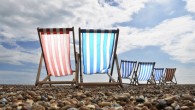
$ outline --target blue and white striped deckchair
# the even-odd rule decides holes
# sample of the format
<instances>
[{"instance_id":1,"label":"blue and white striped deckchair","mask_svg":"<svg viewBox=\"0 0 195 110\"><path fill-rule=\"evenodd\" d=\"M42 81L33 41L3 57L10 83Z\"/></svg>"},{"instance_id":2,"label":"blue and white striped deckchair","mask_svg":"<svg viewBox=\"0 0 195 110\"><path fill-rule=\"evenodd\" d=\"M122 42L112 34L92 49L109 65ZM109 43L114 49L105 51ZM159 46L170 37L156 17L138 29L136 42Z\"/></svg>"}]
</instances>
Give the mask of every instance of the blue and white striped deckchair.
<instances>
[{"instance_id":1,"label":"blue and white striped deckchair","mask_svg":"<svg viewBox=\"0 0 195 110\"><path fill-rule=\"evenodd\" d=\"M156 82L158 81L159 83L160 85L163 77L164 68L154 68L154 78Z\"/></svg>"},{"instance_id":2,"label":"blue and white striped deckchair","mask_svg":"<svg viewBox=\"0 0 195 110\"><path fill-rule=\"evenodd\" d=\"M121 65L120 66L122 77L122 79L130 79L130 85L131 83L132 82L130 77L134 71L137 64L137 61L131 61L121 60Z\"/></svg>"},{"instance_id":3,"label":"blue and white striped deckchair","mask_svg":"<svg viewBox=\"0 0 195 110\"><path fill-rule=\"evenodd\" d=\"M139 62L135 72L134 71L133 79L133 83L139 85L140 83L138 82L143 81L147 81L147 85L149 83L155 83L153 73L154 68L155 64L155 62Z\"/></svg>"},{"instance_id":4,"label":"blue and white striped deckchair","mask_svg":"<svg viewBox=\"0 0 195 110\"><path fill-rule=\"evenodd\" d=\"M80 85L86 86L89 85L95 86L96 85L122 85L120 73L117 56L116 53L117 44L118 40L119 33L119 29L115 30L107 30L87 29L80 29L79 27L79 51L81 55L80 60ZM91 75L96 74L98 73L104 73L108 75L110 79L111 82L111 79L113 83L83 83L83 74L86 75ZM116 60L117 71L119 76L118 76L120 80L119 83L115 82L116 81L112 78L112 74L115 60ZM82 70L83 68L83 72Z\"/></svg>"}]
</instances>

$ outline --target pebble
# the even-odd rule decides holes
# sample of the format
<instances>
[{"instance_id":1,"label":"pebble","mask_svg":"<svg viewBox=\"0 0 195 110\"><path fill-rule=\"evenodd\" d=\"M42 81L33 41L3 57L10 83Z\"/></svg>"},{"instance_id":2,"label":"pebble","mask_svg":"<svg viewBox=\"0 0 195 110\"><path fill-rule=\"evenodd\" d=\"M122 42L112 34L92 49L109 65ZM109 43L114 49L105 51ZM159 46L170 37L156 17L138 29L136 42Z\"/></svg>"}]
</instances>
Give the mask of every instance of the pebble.
<instances>
[{"instance_id":1,"label":"pebble","mask_svg":"<svg viewBox=\"0 0 195 110\"><path fill-rule=\"evenodd\" d=\"M136 102L141 103L143 103L145 100L144 96L140 96L136 98Z\"/></svg>"},{"instance_id":2,"label":"pebble","mask_svg":"<svg viewBox=\"0 0 195 110\"><path fill-rule=\"evenodd\" d=\"M128 101L129 97L128 97L125 95L121 95L116 98L119 100Z\"/></svg>"},{"instance_id":3,"label":"pebble","mask_svg":"<svg viewBox=\"0 0 195 110\"><path fill-rule=\"evenodd\" d=\"M3 98L0 100L1 105L2 103L4 106L7 102L8 103L7 99Z\"/></svg>"},{"instance_id":4,"label":"pebble","mask_svg":"<svg viewBox=\"0 0 195 110\"><path fill-rule=\"evenodd\" d=\"M85 106L82 106L82 108L81 106L79 110L89 110L91 109Z\"/></svg>"},{"instance_id":5,"label":"pebble","mask_svg":"<svg viewBox=\"0 0 195 110\"><path fill-rule=\"evenodd\" d=\"M165 106L165 110L174 110L171 106L167 106L166 108Z\"/></svg>"},{"instance_id":6,"label":"pebble","mask_svg":"<svg viewBox=\"0 0 195 110\"><path fill-rule=\"evenodd\" d=\"M87 105L87 107L91 109L95 109L95 105Z\"/></svg>"},{"instance_id":7,"label":"pebble","mask_svg":"<svg viewBox=\"0 0 195 110\"><path fill-rule=\"evenodd\" d=\"M166 101L167 105L171 105L174 101L172 96L168 97L164 99Z\"/></svg>"},{"instance_id":8,"label":"pebble","mask_svg":"<svg viewBox=\"0 0 195 110\"><path fill-rule=\"evenodd\" d=\"M187 106L183 106L182 105L181 110L189 110L191 109Z\"/></svg>"},{"instance_id":9,"label":"pebble","mask_svg":"<svg viewBox=\"0 0 195 110\"><path fill-rule=\"evenodd\" d=\"M137 106L133 109L136 110L142 110L142 108Z\"/></svg>"},{"instance_id":10,"label":"pebble","mask_svg":"<svg viewBox=\"0 0 195 110\"><path fill-rule=\"evenodd\" d=\"M158 106L157 104L158 108L163 109L166 105L166 101L162 99L159 99L158 102Z\"/></svg>"},{"instance_id":11,"label":"pebble","mask_svg":"<svg viewBox=\"0 0 195 110\"><path fill-rule=\"evenodd\" d=\"M193 102L194 101L193 96L187 95L189 94L185 94L183 95L182 96L183 100L189 100Z\"/></svg>"},{"instance_id":12,"label":"pebble","mask_svg":"<svg viewBox=\"0 0 195 110\"><path fill-rule=\"evenodd\" d=\"M37 96L37 100L48 101L48 98L44 96Z\"/></svg>"},{"instance_id":13,"label":"pebble","mask_svg":"<svg viewBox=\"0 0 195 110\"><path fill-rule=\"evenodd\" d=\"M102 107L108 106L111 106L111 103L109 102L101 102L97 104Z\"/></svg>"},{"instance_id":14,"label":"pebble","mask_svg":"<svg viewBox=\"0 0 195 110\"><path fill-rule=\"evenodd\" d=\"M53 96L49 95L48 94L48 98L49 100L53 99Z\"/></svg>"},{"instance_id":15,"label":"pebble","mask_svg":"<svg viewBox=\"0 0 195 110\"><path fill-rule=\"evenodd\" d=\"M71 105L67 105L63 107L59 110L66 110L70 108L72 108L72 106Z\"/></svg>"},{"instance_id":16,"label":"pebble","mask_svg":"<svg viewBox=\"0 0 195 110\"><path fill-rule=\"evenodd\" d=\"M36 93L33 91L28 91L28 92L32 97L36 96Z\"/></svg>"},{"instance_id":17,"label":"pebble","mask_svg":"<svg viewBox=\"0 0 195 110\"><path fill-rule=\"evenodd\" d=\"M18 100L22 100L23 98L23 97L20 93L17 97Z\"/></svg>"},{"instance_id":18,"label":"pebble","mask_svg":"<svg viewBox=\"0 0 195 110\"><path fill-rule=\"evenodd\" d=\"M46 110L44 109L46 108L41 105L35 103L35 104L32 105L32 110Z\"/></svg>"}]
</instances>

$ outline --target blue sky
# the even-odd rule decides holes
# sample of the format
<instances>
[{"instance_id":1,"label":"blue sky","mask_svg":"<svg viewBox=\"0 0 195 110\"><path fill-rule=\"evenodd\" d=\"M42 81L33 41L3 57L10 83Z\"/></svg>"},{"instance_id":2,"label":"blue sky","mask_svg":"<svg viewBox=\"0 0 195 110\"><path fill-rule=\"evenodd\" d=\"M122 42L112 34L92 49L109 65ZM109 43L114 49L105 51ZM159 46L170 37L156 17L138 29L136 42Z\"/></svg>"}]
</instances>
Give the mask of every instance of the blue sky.
<instances>
[{"instance_id":1,"label":"blue sky","mask_svg":"<svg viewBox=\"0 0 195 110\"><path fill-rule=\"evenodd\" d=\"M39 27L75 27L76 42L78 42L78 27L87 28L119 28L120 30L119 41L117 51L120 59L142 61L156 61L156 67L177 67L176 76L178 83L191 83L195 84L195 72L195 14L195 0L81 0L83 1L77 0L74 1L70 0L47 1L35 0L32 1L20 0L15 1L11 0L1 0L0 9L0 66L0 84L4 83L9 84L34 84L36 76L41 51L36 28ZM43 71L42 79L45 74L44 65L43 66ZM88 78L85 80L92 80L96 77ZM78 44L77 49L78 51Z\"/></svg>"}]
</instances>

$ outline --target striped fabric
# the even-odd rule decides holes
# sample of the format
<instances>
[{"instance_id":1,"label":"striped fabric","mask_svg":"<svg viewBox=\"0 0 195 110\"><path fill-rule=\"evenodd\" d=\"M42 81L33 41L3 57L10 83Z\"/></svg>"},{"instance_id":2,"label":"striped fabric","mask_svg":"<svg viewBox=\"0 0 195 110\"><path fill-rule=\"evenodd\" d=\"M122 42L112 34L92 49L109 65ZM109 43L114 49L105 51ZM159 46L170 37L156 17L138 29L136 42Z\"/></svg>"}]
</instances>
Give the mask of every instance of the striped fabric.
<instances>
[{"instance_id":1,"label":"striped fabric","mask_svg":"<svg viewBox=\"0 0 195 110\"><path fill-rule=\"evenodd\" d=\"M129 78L135 67L137 62L135 61L136 62L132 61L121 61L121 66L122 74L122 78Z\"/></svg>"},{"instance_id":2,"label":"striped fabric","mask_svg":"<svg viewBox=\"0 0 195 110\"><path fill-rule=\"evenodd\" d=\"M70 38L69 31L66 31L66 29L58 28L53 28L49 29L40 29L40 31L39 31L42 48L44 54L44 58L46 65L47 70L49 75L56 76L64 76L73 74L72 71L70 61Z\"/></svg>"},{"instance_id":3,"label":"striped fabric","mask_svg":"<svg viewBox=\"0 0 195 110\"><path fill-rule=\"evenodd\" d=\"M176 68L166 68L165 71L165 81L172 81L175 74Z\"/></svg>"},{"instance_id":4,"label":"striped fabric","mask_svg":"<svg viewBox=\"0 0 195 110\"><path fill-rule=\"evenodd\" d=\"M107 73L110 66L110 62L112 55L114 44L114 42L115 38L114 33L108 33L100 32L102 33L93 32L89 31L91 32L83 32L82 35L82 46L83 60L84 74L105 73L103 72Z\"/></svg>"},{"instance_id":5,"label":"striped fabric","mask_svg":"<svg viewBox=\"0 0 195 110\"><path fill-rule=\"evenodd\" d=\"M154 68L154 78L156 81L160 81L162 79L163 75L164 68Z\"/></svg>"},{"instance_id":6,"label":"striped fabric","mask_svg":"<svg viewBox=\"0 0 195 110\"><path fill-rule=\"evenodd\" d=\"M146 63L142 62L138 64L138 80L142 81L146 81L150 79L152 75L154 66L155 63Z\"/></svg>"}]
</instances>

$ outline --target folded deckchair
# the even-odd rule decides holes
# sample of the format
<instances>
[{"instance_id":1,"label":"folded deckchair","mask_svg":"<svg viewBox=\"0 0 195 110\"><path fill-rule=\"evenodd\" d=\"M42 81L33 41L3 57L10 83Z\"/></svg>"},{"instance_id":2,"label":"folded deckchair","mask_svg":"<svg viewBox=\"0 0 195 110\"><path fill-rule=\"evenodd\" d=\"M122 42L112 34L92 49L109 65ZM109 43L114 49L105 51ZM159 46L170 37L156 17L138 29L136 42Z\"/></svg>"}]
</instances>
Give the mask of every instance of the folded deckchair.
<instances>
[{"instance_id":1,"label":"folded deckchair","mask_svg":"<svg viewBox=\"0 0 195 110\"><path fill-rule=\"evenodd\" d=\"M164 77L162 81L163 84L177 84L176 77L175 76L176 68L166 68L165 70ZM173 81L173 77L174 79L176 81Z\"/></svg>"},{"instance_id":2,"label":"folded deckchair","mask_svg":"<svg viewBox=\"0 0 195 110\"><path fill-rule=\"evenodd\" d=\"M89 29L83 29L79 28L79 51L80 69L80 79L79 86L121 86L122 88L122 82L121 77L118 60L116 52L118 39L119 35L119 29L115 30L109 30ZM107 74L110 80L108 81L110 82L98 82L98 77L95 79L93 79L97 81L95 82L83 82L83 75L92 75L94 74ZM112 77L114 65L114 62L116 62L118 77L119 82L116 82Z\"/></svg>"},{"instance_id":3,"label":"folded deckchair","mask_svg":"<svg viewBox=\"0 0 195 110\"><path fill-rule=\"evenodd\" d=\"M163 75L164 69L165 68L154 68L154 79L156 83L156 84L161 84L162 82ZM158 83L157 82L158 80Z\"/></svg>"},{"instance_id":4,"label":"folded deckchair","mask_svg":"<svg viewBox=\"0 0 195 110\"><path fill-rule=\"evenodd\" d=\"M145 82L147 83L145 84L153 84L155 83L154 78L153 72L155 64L155 62L138 62L138 66L137 66L136 70L135 70L132 78L133 78L132 84L139 85L140 83L140 81Z\"/></svg>"},{"instance_id":5,"label":"folded deckchair","mask_svg":"<svg viewBox=\"0 0 195 110\"><path fill-rule=\"evenodd\" d=\"M42 52L39 65L37 76L36 80L35 85L50 84L76 84L77 86L78 80L78 66L75 64L77 64L76 59L77 53L76 55L75 40L74 33L74 29L73 27L71 28L37 28L38 33L41 47ZM75 72L75 78L71 81L51 81L51 76L58 77L64 76L73 75L73 72ZM70 54L70 37L72 37L74 50L73 52L75 60L74 61L76 70L73 70L71 67ZM42 64L42 60L44 59L47 75L42 81L39 80L40 78Z\"/></svg>"},{"instance_id":6,"label":"folded deckchair","mask_svg":"<svg viewBox=\"0 0 195 110\"><path fill-rule=\"evenodd\" d=\"M130 79L130 83L131 85L132 81L131 79L133 78L130 78L132 75L136 67L137 63L137 61L131 61L121 60L120 68L122 76L122 79Z\"/></svg>"}]
</instances>

